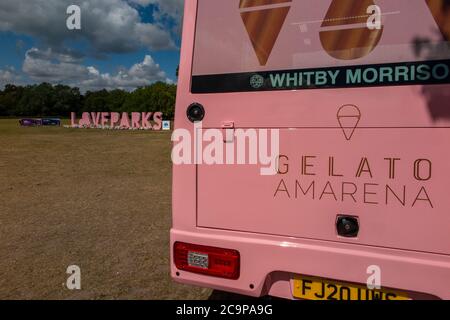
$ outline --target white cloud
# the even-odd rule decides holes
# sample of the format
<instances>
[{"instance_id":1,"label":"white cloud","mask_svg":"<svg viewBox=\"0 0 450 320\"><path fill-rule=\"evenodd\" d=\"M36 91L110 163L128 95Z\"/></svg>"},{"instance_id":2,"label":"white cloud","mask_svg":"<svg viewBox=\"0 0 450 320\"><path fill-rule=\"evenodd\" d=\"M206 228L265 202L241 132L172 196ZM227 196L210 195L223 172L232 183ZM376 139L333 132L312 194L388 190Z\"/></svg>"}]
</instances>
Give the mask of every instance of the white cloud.
<instances>
[{"instance_id":1,"label":"white cloud","mask_svg":"<svg viewBox=\"0 0 450 320\"><path fill-rule=\"evenodd\" d=\"M16 82L20 80L20 76L17 73L13 67L8 67L5 69L0 69L0 90L4 88L5 85L9 84L18 83Z\"/></svg>"},{"instance_id":2,"label":"white cloud","mask_svg":"<svg viewBox=\"0 0 450 320\"><path fill-rule=\"evenodd\" d=\"M153 18L157 21L163 21L167 18L172 19L175 24L173 28L174 32L180 34L181 32L181 22L183 14L184 4L184 0L129 0L129 2L137 4L141 6L145 7L151 4L155 6L156 8L153 13Z\"/></svg>"},{"instance_id":3,"label":"white cloud","mask_svg":"<svg viewBox=\"0 0 450 320\"><path fill-rule=\"evenodd\" d=\"M150 55L146 55L141 63L134 64L131 68L119 70L116 74L102 73L93 66L84 66L81 60L70 58L65 54L55 52L51 49L43 50L33 48L27 51L25 60L23 66L23 72L35 81L43 81L53 83L61 83L79 87L83 91L89 90L112 89L117 89L132 90L138 87L149 85L157 81L172 82L165 73Z\"/></svg>"},{"instance_id":4,"label":"white cloud","mask_svg":"<svg viewBox=\"0 0 450 320\"><path fill-rule=\"evenodd\" d=\"M175 19L179 19L182 15L184 0L129 0L130 2L138 4L142 6L147 6L151 4L156 5L158 9L158 10L161 14L169 16Z\"/></svg>"},{"instance_id":5,"label":"white cloud","mask_svg":"<svg viewBox=\"0 0 450 320\"><path fill-rule=\"evenodd\" d=\"M153 50L175 49L176 47L169 31L164 28L161 23L143 23L138 11L125 0L23 0L5 1L1 0L0 5L0 31L9 31L36 37L55 50L62 47L66 40L84 40L88 42L95 53L102 54L131 52L143 47ZM66 8L72 4L80 5L81 11L81 18L82 30L72 31L67 29L66 24L67 15ZM160 7L162 12L166 10L172 10L173 1L156 1Z\"/></svg>"},{"instance_id":6,"label":"white cloud","mask_svg":"<svg viewBox=\"0 0 450 320\"><path fill-rule=\"evenodd\" d=\"M56 82L62 82L71 80L73 81L82 79L88 75L88 70L75 59L63 54L55 53L52 49L40 50L36 48L32 48L26 52L25 58L22 69L23 72L35 80L55 83Z\"/></svg>"},{"instance_id":7,"label":"white cloud","mask_svg":"<svg viewBox=\"0 0 450 320\"><path fill-rule=\"evenodd\" d=\"M86 90L96 90L105 88L108 89L113 89L118 88L126 90L132 90L138 87L149 85L155 82L160 81L171 83L172 82L161 69L159 65L155 63L153 59L150 55L146 55L143 62L135 64L129 69L120 70L116 75L110 75L109 73L101 74L98 70L93 67L89 67L91 78L83 81L82 80L80 87Z\"/></svg>"}]
</instances>

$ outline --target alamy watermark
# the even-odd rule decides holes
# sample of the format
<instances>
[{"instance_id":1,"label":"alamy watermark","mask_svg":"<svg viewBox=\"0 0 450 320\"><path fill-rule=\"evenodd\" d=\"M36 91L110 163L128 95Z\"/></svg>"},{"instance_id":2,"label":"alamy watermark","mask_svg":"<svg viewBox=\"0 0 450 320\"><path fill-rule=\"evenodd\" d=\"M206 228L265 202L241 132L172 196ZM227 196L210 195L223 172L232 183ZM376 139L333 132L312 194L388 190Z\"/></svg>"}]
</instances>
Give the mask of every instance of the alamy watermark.
<instances>
[{"instance_id":1,"label":"alamy watermark","mask_svg":"<svg viewBox=\"0 0 450 320\"><path fill-rule=\"evenodd\" d=\"M67 15L69 15L66 21L66 25L69 30L81 30L81 9L79 6L75 5L72 5L68 6L66 11Z\"/></svg>"},{"instance_id":2,"label":"alamy watermark","mask_svg":"<svg viewBox=\"0 0 450 320\"><path fill-rule=\"evenodd\" d=\"M81 290L81 269L80 267L75 265L71 265L66 269L66 273L70 275L67 279L66 284L67 289L72 290Z\"/></svg>"},{"instance_id":3,"label":"alamy watermark","mask_svg":"<svg viewBox=\"0 0 450 320\"><path fill-rule=\"evenodd\" d=\"M373 290L380 290L382 286L381 283L381 268L376 265L372 265L367 268L367 273L369 276L367 280L367 285L368 289Z\"/></svg>"},{"instance_id":4,"label":"alamy watermark","mask_svg":"<svg viewBox=\"0 0 450 320\"><path fill-rule=\"evenodd\" d=\"M203 164L208 165L260 165L260 175L276 175L278 171L278 163L280 144L280 133L278 129L236 129L232 128L216 129L204 129L201 122L197 122L194 125L193 135L188 129L176 129L172 135L172 141L175 143L172 151L172 160L175 165Z\"/></svg>"}]
</instances>

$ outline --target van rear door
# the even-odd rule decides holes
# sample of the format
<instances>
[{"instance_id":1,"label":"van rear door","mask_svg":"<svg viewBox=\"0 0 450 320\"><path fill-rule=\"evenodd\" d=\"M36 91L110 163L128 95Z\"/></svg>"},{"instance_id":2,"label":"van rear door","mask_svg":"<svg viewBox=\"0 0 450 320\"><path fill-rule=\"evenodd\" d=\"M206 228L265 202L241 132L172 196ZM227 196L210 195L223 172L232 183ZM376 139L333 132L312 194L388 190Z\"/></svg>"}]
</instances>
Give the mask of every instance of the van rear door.
<instances>
[{"instance_id":1,"label":"van rear door","mask_svg":"<svg viewBox=\"0 0 450 320\"><path fill-rule=\"evenodd\" d=\"M449 104L450 58L449 40L450 11L441 0L360 1L272 0L237 1L199 0L191 84L190 102L202 103L206 112L199 135L210 129L243 134L217 143L225 155L233 148L236 157L240 144L245 146L247 161L252 147L259 148L261 140L248 139L254 132L259 137L261 130L279 133L278 173L263 176L259 164L209 165L199 162L197 170L197 227L280 236L322 240L450 255L449 234L450 219L448 188L450 176L450 108ZM352 216L358 220L360 229L356 237L342 237L337 233L336 222L339 216ZM211 141L203 140L203 150L208 150Z\"/></svg>"}]
</instances>

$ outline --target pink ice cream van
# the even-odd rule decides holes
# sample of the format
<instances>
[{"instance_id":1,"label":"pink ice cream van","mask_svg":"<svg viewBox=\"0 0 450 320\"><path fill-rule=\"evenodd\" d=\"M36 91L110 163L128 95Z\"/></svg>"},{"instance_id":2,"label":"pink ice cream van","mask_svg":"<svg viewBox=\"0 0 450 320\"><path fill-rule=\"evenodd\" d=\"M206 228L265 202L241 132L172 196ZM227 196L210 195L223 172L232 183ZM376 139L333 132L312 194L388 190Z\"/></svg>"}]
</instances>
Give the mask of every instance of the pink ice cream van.
<instances>
[{"instance_id":1,"label":"pink ice cream van","mask_svg":"<svg viewBox=\"0 0 450 320\"><path fill-rule=\"evenodd\" d=\"M361 300L450 299L450 2L440 0L186 0L173 146L173 226L171 232L171 275L176 282L257 297L270 296L292 299L336 300Z\"/></svg>"}]
</instances>

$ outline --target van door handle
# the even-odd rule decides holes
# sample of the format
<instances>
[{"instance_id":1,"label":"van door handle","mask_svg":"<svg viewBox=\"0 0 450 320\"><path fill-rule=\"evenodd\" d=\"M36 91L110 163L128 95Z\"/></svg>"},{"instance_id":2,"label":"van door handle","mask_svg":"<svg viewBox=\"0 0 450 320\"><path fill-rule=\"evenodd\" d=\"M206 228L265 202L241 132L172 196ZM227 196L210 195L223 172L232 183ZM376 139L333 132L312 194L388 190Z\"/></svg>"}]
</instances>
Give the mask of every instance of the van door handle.
<instances>
[{"instance_id":1,"label":"van door handle","mask_svg":"<svg viewBox=\"0 0 450 320\"><path fill-rule=\"evenodd\" d=\"M235 131L235 127L234 122L229 121L227 122L223 122L222 125L222 130L224 141L224 143L233 143L234 141Z\"/></svg>"}]
</instances>

